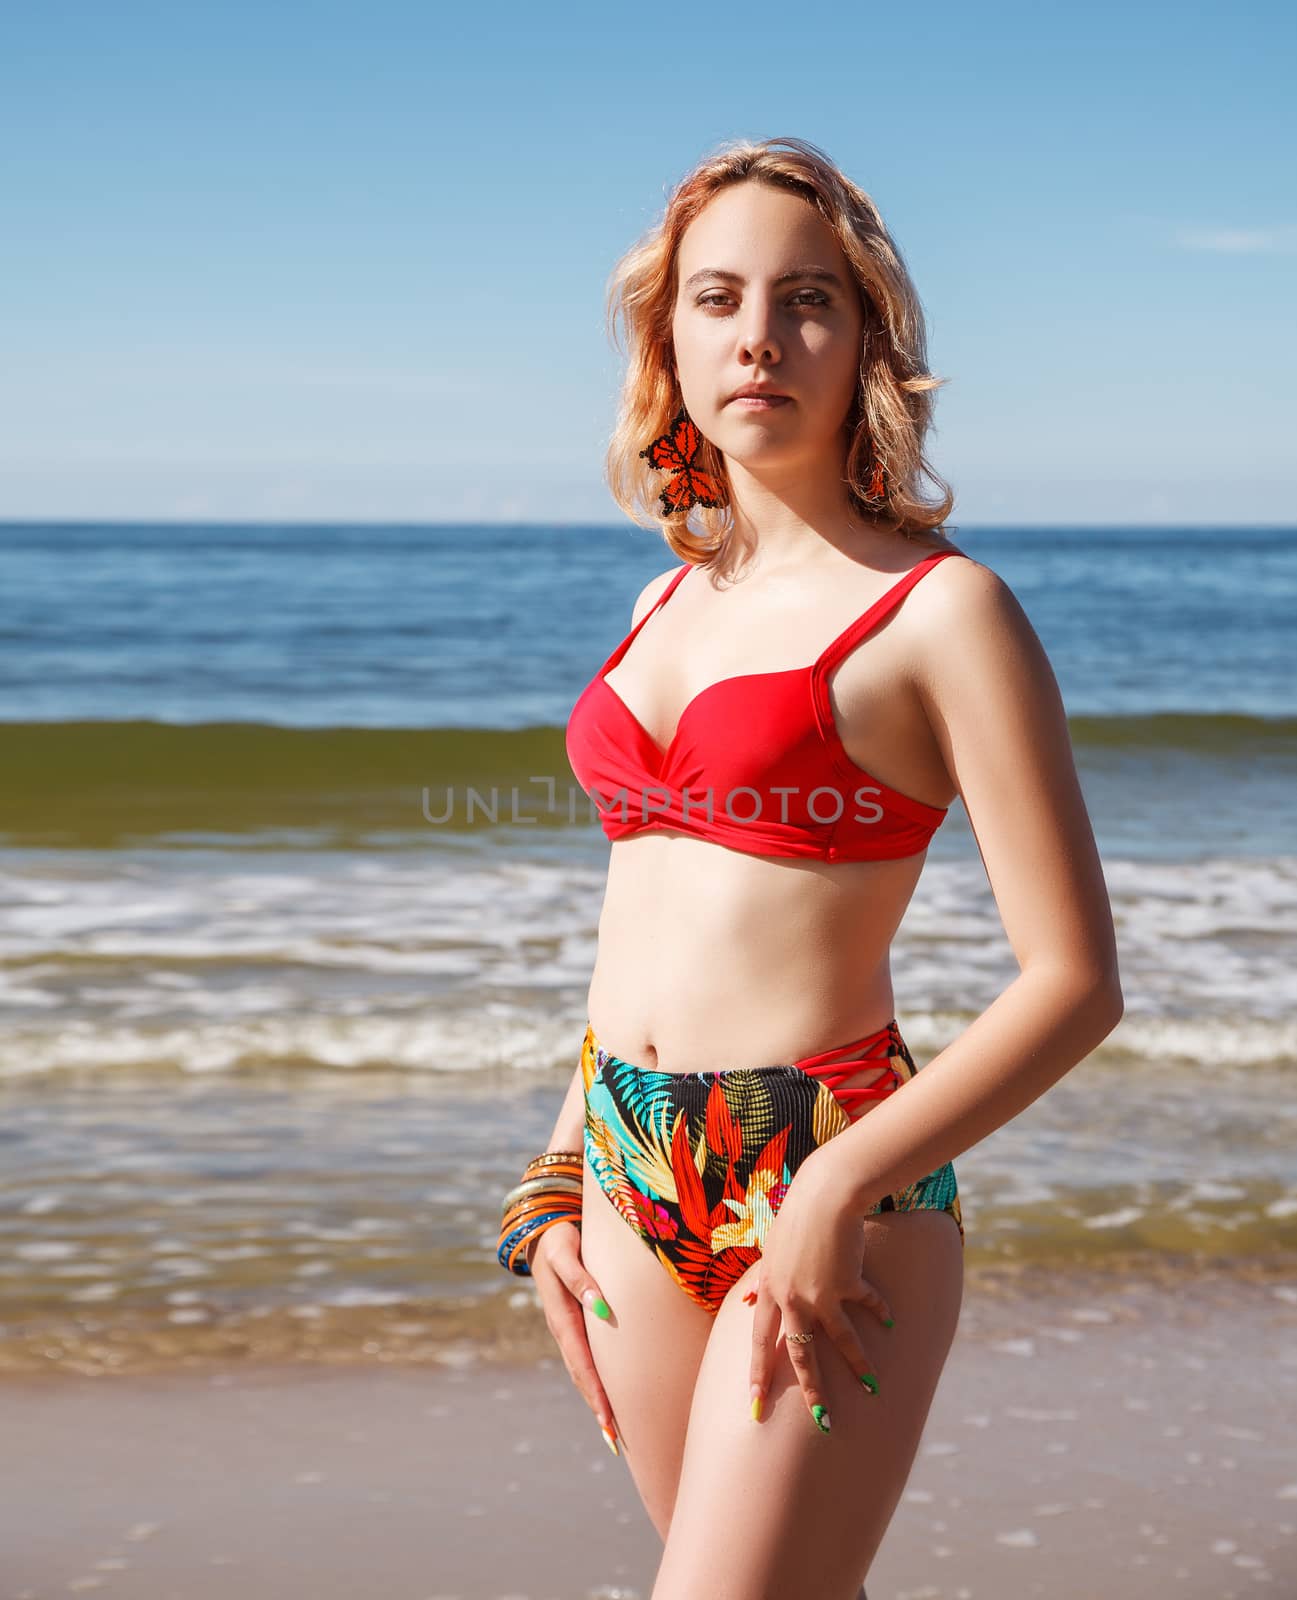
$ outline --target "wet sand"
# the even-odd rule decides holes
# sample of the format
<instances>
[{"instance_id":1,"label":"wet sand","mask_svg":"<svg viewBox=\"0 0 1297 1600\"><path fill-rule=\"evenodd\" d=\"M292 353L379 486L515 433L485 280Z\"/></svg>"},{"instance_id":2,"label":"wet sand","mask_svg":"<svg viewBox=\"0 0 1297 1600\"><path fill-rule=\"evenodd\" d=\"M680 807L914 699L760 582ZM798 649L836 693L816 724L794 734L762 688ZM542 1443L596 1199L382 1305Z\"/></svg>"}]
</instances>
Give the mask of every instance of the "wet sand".
<instances>
[{"instance_id":1,"label":"wet sand","mask_svg":"<svg viewBox=\"0 0 1297 1600\"><path fill-rule=\"evenodd\" d=\"M85 1592L147 1600L274 1600L295 1591L330 1600L649 1600L660 1547L622 1460L612 1457L556 1356L537 1366L254 1367L169 1375L9 1381L0 1386L6 1476L0 1512L0 1600L36 1600ZM1144 1600L1151 1596L1222 1600L1254 1594L1297 1598L1297 1289L1241 1284L1204 1294L1128 1288L1101 1301L1093 1293L968 1303L908 1487L869 1577L870 1600Z\"/></svg>"}]
</instances>

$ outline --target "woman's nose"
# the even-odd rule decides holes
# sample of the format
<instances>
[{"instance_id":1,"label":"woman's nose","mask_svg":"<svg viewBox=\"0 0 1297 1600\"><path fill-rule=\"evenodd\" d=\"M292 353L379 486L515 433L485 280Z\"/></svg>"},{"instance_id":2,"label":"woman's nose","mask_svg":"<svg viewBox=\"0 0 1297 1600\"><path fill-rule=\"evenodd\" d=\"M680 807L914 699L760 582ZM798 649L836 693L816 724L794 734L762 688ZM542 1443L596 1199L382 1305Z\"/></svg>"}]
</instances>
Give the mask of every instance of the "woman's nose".
<instances>
[{"instance_id":1,"label":"woman's nose","mask_svg":"<svg viewBox=\"0 0 1297 1600\"><path fill-rule=\"evenodd\" d=\"M768 303L753 299L745 305L740 330L742 354L758 365L764 365L778 359L780 352L779 342L774 320L775 316L773 307Z\"/></svg>"}]
</instances>

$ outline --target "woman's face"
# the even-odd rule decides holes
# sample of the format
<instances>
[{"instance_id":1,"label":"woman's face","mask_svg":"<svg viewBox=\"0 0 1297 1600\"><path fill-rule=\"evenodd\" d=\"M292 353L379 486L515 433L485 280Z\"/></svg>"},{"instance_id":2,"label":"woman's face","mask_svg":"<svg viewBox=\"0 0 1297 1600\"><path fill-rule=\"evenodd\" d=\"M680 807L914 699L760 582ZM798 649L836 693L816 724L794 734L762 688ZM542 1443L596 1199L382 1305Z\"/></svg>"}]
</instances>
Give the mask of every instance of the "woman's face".
<instances>
[{"instance_id":1,"label":"woman's face","mask_svg":"<svg viewBox=\"0 0 1297 1600\"><path fill-rule=\"evenodd\" d=\"M705 437L728 458L757 472L839 458L844 444L843 426L858 384L864 316L854 277L831 229L807 201L754 180L720 190L686 229L677 254L677 290L672 327L676 367L686 409ZM769 384L790 398L769 408L750 407L732 399L735 390L749 383Z\"/></svg>"}]
</instances>

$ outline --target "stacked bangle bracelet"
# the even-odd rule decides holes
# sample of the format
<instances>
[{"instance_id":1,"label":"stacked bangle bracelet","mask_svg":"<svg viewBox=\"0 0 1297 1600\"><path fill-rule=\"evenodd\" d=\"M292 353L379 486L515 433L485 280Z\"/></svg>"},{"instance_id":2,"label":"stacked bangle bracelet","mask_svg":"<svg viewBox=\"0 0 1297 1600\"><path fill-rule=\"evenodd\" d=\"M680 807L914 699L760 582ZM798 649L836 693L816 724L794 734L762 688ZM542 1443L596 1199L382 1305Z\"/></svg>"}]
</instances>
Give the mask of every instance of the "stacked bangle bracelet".
<instances>
[{"instance_id":1,"label":"stacked bangle bracelet","mask_svg":"<svg viewBox=\"0 0 1297 1600\"><path fill-rule=\"evenodd\" d=\"M570 1222L580 1227L584 1152L560 1152L546 1151L528 1162L520 1181L504 1198L501 1231L497 1252L499 1264L516 1275L531 1276L530 1257L539 1236L549 1227L560 1222Z\"/></svg>"}]
</instances>

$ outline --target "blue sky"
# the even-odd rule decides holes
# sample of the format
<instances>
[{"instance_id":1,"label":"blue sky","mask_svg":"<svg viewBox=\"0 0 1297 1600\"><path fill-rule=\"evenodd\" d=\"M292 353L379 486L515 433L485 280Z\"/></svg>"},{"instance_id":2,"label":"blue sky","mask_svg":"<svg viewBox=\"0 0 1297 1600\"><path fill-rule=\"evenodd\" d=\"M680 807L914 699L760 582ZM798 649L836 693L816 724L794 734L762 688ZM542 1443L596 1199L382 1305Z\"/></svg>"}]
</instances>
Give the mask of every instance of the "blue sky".
<instances>
[{"instance_id":1,"label":"blue sky","mask_svg":"<svg viewBox=\"0 0 1297 1600\"><path fill-rule=\"evenodd\" d=\"M0 194L5 222L0 302L0 517L621 521L601 478L620 365L604 331L604 284L617 257L659 214L668 188L723 139L796 135L819 145L874 197L908 261L928 315L931 366L945 378L929 453L958 494L952 524L1297 522L1293 373L1297 363L1297 201L1292 103L1297 27L1290 5L731 5L608 9L580 6L247 5L51 5L8 10L0 53Z\"/></svg>"}]
</instances>

